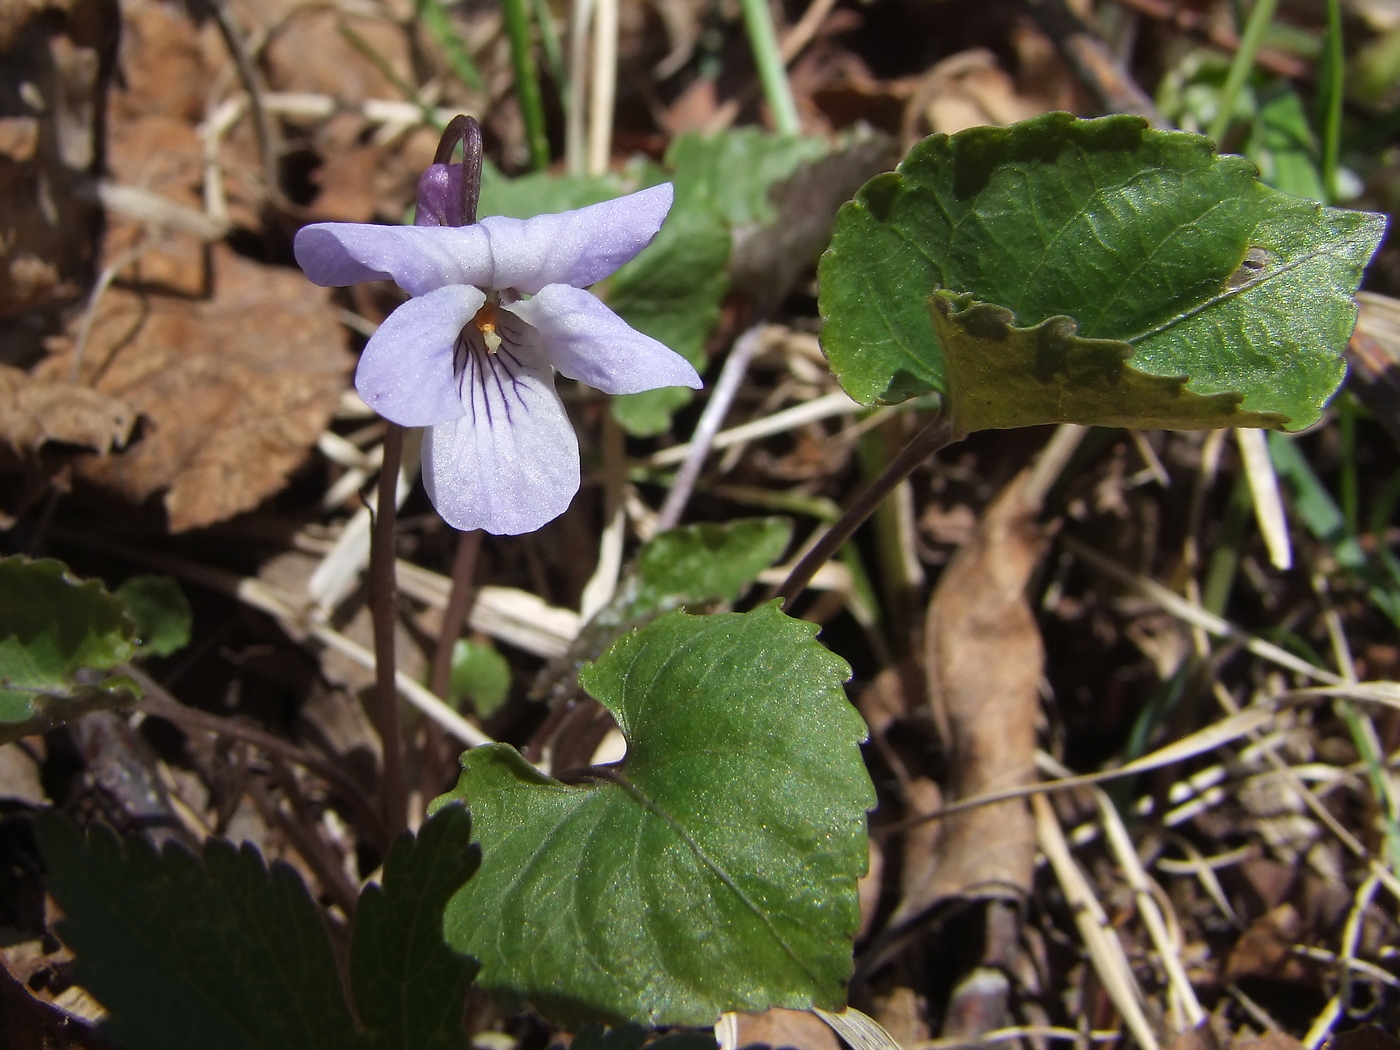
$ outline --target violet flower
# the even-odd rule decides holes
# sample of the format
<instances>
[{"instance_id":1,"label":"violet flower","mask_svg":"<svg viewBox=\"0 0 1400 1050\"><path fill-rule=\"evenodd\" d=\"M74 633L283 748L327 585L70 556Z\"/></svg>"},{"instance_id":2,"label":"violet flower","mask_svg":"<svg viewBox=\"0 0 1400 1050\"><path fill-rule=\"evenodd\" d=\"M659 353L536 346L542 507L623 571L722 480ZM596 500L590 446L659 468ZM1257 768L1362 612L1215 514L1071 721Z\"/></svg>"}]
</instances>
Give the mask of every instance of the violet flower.
<instances>
[{"instance_id":1,"label":"violet flower","mask_svg":"<svg viewBox=\"0 0 1400 1050\"><path fill-rule=\"evenodd\" d=\"M443 518L455 528L511 535L535 530L566 510L581 483L577 436L554 386L555 370L613 395L664 387L702 385L694 367L663 344L636 331L585 288L614 272L652 242L673 202L669 183L586 208L524 220L495 216L468 225L452 224L453 202L461 196L461 165L433 164L420 181L418 218L414 227L321 222L301 229L295 238L295 257L313 283L330 287L391 278L412 297L389 316L367 343L354 382L364 401L394 424L430 428L423 445L423 473L428 495Z\"/></svg>"}]
</instances>

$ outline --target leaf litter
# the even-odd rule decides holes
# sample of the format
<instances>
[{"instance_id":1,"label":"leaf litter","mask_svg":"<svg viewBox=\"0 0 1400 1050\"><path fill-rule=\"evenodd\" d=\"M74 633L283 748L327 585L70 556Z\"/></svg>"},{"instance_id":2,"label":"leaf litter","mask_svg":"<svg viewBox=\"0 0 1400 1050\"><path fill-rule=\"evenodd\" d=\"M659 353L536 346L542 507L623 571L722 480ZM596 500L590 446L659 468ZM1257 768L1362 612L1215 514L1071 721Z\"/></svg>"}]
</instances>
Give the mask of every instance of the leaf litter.
<instances>
[{"instance_id":1,"label":"leaf litter","mask_svg":"<svg viewBox=\"0 0 1400 1050\"><path fill-rule=\"evenodd\" d=\"M1243 469L1231 446L1212 454L1197 436L1093 431L1040 508L1016 506L1016 475L1044 439L1040 432L976 436L915 474L906 525L933 592L921 623L884 622L871 539L821 579L830 588L794 611L824 623L823 641L854 664L881 803L871 818L884 873L867 878L852 1000L912 1048L1135 1040L1180 1050L1317 1047L1338 1030L1337 1050L1390 1050L1344 1040L1400 1021L1395 876L1381 864L1390 830L1342 708L1299 687L1347 676L1310 575L1327 574L1361 709L1393 779L1400 719L1376 683L1400 675L1393 624L1369 601L1346 550L1293 528L1295 571L1278 572L1229 493ZM487 92L458 83L432 34L391 4L332 9L232 0L207 19L148 0L123 0L120 36L91 33L94 5L0 2L0 53L52 55L60 82L33 80L62 104L0 116L0 211L6 224L0 304L11 321L0 343L3 549L51 553L112 584L147 570L180 575L195 607L195 644L151 670L173 699L130 729L141 745L89 751L122 779L85 778L73 745L125 737L101 722L5 746L15 805L32 810L43 791L73 814L136 831L144 812L127 787L154 784L178 838L252 840L269 861L289 861L335 920L338 885L371 877L387 846L371 815L378 759L356 695L367 679L330 659L347 652L361 592L317 620L307 570L336 546L373 472L381 433L346 393L355 342L395 305L383 289L324 294L287 265L289 232L309 219L398 221L435 138L424 111L481 113L495 159L514 175L527 156L499 14L471 4L449 9ZM845 4L786 12L792 83L807 132L842 131L861 121L900 140L1062 108L1095 113L1097 84L1071 71L1052 35L1027 18L994 28L954 0L936 10ZM724 422L734 439L701 472L693 520L792 514L799 543L857 490L862 418L844 401L825 414L805 407L841 394L812 363L776 354L758 360ZM551 717L524 697L537 671L577 636L579 599L600 546L602 405L573 399L593 475L570 515L533 538L486 542L468 632L497 641L511 671L512 695L482 728L497 739L525 742ZM626 5L622 56L628 87L613 128L617 166L690 128L763 123L734 12ZM1344 402L1298 445L1336 493L1352 486L1362 547L1379 559L1393 542L1385 485L1395 476L1394 340L1384 323L1399 287L1393 250L1377 263L1353 355L1366 365L1368 417ZM813 336L811 261L795 258L834 204L821 169L803 170L784 188L788 225L751 243L704 349L721 356L757 306L794 345ZM42 911L4 909L5 1003L40 1003L17 1047L40 1046L64 1017L70 1045L99 1045L77 1018L97 1016ZM452 537L411 494L400 541L405 663L426 666L450 582ZM662 496L653 486L691 435L683 412L662 439L631 446L620 497L638 541ZM553 1038L543 1023L473 1004L472 1031L511 1046ZM821 1043L772 1017L766 1030L740 1024L738 1037L794 1046ZM1039 781L1058 789L939 814L945 807ZM5 858L33 856L15 823L0 829ZM419 715L406 715L413 756L435 746ZM55 188L59 224L47 222L37 174ZM1177 32L1151 4L1134 5L1159 35ZM43 900L31 859L17 865L30 900ZM840 164L859 166L874 147L857 140ZM1095 788L1067 774L1113 772Z\"/></svg>"}]
</instances>

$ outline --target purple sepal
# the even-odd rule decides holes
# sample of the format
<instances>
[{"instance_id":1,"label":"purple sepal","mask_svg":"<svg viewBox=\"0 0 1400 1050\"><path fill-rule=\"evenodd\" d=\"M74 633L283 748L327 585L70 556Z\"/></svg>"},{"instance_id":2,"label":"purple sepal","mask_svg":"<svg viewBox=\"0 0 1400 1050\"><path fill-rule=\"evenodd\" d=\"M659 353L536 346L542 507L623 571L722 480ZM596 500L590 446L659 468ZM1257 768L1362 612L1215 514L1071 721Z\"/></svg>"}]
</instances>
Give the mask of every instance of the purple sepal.
<instances>
[{"instance_id":1,"label":"purple sepal","mask_svg":"<svg viewBox=\"0 0 1400 1050\"><path fill-rule=\"evenodd\" d=\"M432 164L425 170L418 183L414 225L440 227L444 226L459 227L463 225L461 190L462 164Z\"/></svg>"}]
</instances>

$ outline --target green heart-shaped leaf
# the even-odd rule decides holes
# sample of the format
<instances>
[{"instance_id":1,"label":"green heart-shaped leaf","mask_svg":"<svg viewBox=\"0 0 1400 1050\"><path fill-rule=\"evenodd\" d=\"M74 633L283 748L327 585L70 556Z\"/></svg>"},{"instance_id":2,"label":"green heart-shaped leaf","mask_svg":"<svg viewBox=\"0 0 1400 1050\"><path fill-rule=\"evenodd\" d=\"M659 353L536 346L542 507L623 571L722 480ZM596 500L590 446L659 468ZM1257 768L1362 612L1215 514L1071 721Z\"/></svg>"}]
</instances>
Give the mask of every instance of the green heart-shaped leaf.
<instances>
[{"instance_id":1,"label":"green heart-shaped leaf","mask_svg":"<svg viewBox=\"0 0 1400 1050\"><path fill-rule=\"evenodd\" d=\"M481 960L481 983L511 1005L525 1000L559 1023L710 1024L725 1010L761 1010L771 1006L842 1008L859 912L855 886L867 863L865 812L876 800L858 748L866 728L840 689L849 668L814 641L815 627L765 606L749 613L698 617L675 611L622 638L580 676L585 688L612 711L629 745L621 766L590 770L562 782L542 775L506 745L480 747L464 754L462 778L451 796L469 803L483 855L479 873L449 904L445 922L449 944Z\"/></svg>"}]
</instances>

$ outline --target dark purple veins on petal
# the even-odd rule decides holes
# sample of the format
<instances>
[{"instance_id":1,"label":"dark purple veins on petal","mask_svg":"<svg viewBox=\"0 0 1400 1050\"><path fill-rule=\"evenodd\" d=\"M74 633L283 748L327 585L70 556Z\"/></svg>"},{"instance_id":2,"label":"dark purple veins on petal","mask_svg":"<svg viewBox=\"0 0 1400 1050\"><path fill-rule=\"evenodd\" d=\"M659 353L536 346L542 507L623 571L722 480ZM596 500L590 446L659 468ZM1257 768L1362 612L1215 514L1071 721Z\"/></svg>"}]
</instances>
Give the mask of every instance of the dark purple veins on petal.
<instances>
[{"instance_id":1,"label":"dark purple veins on petal","mask_svg":"<svg viewBox=\"0 0 1400 1050\"><path fill-rule=\"evenodd\" d=\"M525 366L515 352L507 333L495 353L488 349L482 333L472 322L461 330L454 346L454 372L461 400L476 426L483 420L478 414L478 406L488 428L494 425L496 407L504 411L506 425L513 425L517 422L513 414L516 409L529 413L523 390Z\"/></svg>"}]
</instances>

